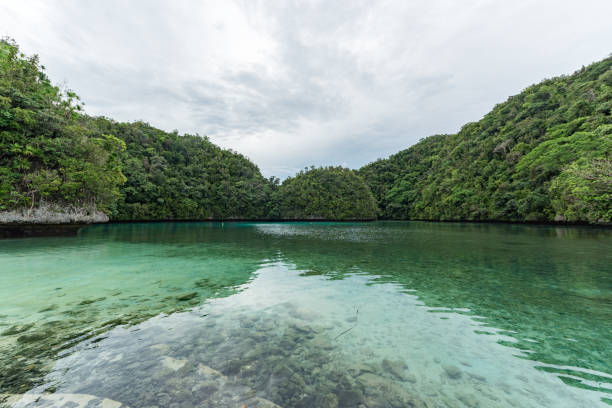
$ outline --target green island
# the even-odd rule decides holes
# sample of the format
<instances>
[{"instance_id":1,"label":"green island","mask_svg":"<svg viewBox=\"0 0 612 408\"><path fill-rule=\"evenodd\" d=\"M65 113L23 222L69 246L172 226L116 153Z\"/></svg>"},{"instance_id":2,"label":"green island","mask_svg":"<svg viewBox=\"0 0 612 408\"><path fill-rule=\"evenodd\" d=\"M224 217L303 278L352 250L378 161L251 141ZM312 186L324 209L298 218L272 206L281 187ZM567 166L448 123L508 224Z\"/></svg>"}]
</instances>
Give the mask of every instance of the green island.
<instances>
[{"instance_id":1,"label":"green island","mask_svg":"<svg viewBox=\"0 0 612 408\"><path fill-rule=\"evenodd\" d=\"M602 60L567 76L545 80L498 105L480 121L464 125L457 134L429 136L408 149L355 170L336 167L308 168L282 182L263 177L256 165L237 152L217 147L204 136L162 131L142 122L120 123L108 118L87 116L76 93L55 87L45 74L37 56L25 56L14 41L5 39L0 44L0 223L9 224L163 220L366 220L370 219L547 222L606 224L612 221L612 57Z\"/></svg>"}]
</instances>

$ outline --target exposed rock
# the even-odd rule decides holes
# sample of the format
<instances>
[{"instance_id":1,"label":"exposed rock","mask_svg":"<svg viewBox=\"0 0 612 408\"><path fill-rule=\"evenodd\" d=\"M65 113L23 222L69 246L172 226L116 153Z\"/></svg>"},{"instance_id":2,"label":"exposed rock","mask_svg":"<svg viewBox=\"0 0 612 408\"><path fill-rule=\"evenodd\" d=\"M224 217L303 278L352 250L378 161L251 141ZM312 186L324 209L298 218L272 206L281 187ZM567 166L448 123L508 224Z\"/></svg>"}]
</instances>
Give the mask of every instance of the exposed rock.
<instances>
[{"instance_id":1,"label":"exposed rock","mask_svg":"<svg viewBox=\"0 0 612 408\"><path fill-rule=\"evenodd\" d=\"M32 209L28 208L23 208L18 210L6 211L0 212L0 224L79 224L102 223L109 221L109 217L105 214L94 207L76 207L68 205L62 206L48 203L44 203L39 206Z\"/></svg>"}]
</instances>

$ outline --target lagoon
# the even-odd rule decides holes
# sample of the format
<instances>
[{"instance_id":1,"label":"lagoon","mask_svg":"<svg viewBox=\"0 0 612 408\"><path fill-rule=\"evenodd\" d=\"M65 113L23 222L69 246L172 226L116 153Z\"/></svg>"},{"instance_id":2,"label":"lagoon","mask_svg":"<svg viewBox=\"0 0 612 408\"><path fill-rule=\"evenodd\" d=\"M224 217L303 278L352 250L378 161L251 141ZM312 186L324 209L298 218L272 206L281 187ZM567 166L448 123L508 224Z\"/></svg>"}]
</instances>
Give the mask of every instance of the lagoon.
<instances>
[{"instance_id":1,"label":"lagoon","mask_svg":"<svg viewBox=\"0 0 612 408\"><path fill-rule=\"evenodd\" d=\"M82 229L77 236L0 240L0 390L8 406L59 406L68 401L94 406L104 400L130 407L351 407L608 407L612 402L612 232L605 228L492 224L401 222L371 222L367 223L158 223L93 225Z\"/></svg>"}]
</instances>

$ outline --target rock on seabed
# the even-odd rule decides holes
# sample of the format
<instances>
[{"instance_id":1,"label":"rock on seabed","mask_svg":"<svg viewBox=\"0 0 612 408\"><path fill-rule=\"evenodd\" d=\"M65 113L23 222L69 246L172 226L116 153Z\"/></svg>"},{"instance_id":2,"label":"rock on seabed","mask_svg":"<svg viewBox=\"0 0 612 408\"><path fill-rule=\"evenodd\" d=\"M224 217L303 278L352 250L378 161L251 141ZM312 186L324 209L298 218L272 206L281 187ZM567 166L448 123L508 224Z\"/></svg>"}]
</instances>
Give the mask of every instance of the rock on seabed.
<instances>
[{"instance_id":1,"label":"rock on seabed","mask_svg":"<svg viewBox=\"0 0 612 408\"><path fill-rule=\"evenodd\" d=\"M83 394L65 394L10 394L0 395L0 406L8 406L12 408L49 407L61 407L84 408L88 407L111 408L128 408L127 406L119 402L106 398L102 398L91 395Z\"/></svg>"}]
</instances>

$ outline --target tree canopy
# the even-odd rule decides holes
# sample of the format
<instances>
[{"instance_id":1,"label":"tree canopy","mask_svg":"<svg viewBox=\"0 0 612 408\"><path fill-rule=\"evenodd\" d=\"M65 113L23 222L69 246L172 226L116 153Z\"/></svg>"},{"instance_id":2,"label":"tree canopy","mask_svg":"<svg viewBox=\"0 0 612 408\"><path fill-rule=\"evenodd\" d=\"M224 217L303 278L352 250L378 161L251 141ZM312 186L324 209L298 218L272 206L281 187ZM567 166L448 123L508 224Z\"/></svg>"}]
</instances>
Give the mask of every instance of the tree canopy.
<instances>
[{"instance_id":1,"label":"tree canopy","mask_svg":"<svg viewBox=\"0 0 612 408\"><path fill-rule=\"evenodd\" d=\"M105 210L120 196L119 187L125 180L120 167L120 154L125 148L124 142L110 134L94 133L80 120L81 105L76 94L52 85L44 73L37 57L26 57L12 40L2 39L0 43L0 210L38 206L44 201L82 207L95 206Z\"/></svg>"},{"instance_id":2,"label":"tree canopy","mask_svg":"<svg viewBox=\"0 0 612 408\"><path fill-rule=\"evenodd\" d=\"M83 113L78 95L51 84L37 58L25 56L13 40L0 40L0 211L34 208L44 203L101 210L116 220L299 219L354 220L375 219L484 220L527 222L581 222L601 224L612 223L612 56L572 74L542 81L500 104L478 122L466 124L458 133L428 137L406 150L353 171L342 167L308 168L280 184L277 178L264 179L257 166L239 153L216 146L204 136L166 132L142 122L122 123L103 117L91 117Z\"/></svg>"},{"instance_id":3,"label":"tree canopy","mask_svg":"<svg viewBox=\"0 0 612 408\"><path fill-rule=\"evenodd\" d=\"M269 199L274 186L262 176L257 166L242 155L216 146L205 137L196 135L180 135L176 132L165 132L142 122L128 123L118 123L106 118L89 118L88 126L101 134L113 134L125 142L127 150L121 155L122 170L128 180L120 188L120 195L111 212L111 219L120 220L239 219L263 219L267 217Z\"/></svg>"},{"instance_id":4,"label":"tree canopy","mask_svg":"<svg viewBox=\"0 0 612 408\"><path fill-rule=\"evenodd\" d=\"M376 218L376 202L370 190L363 180L352 170L340 167L326 167L316 168L312 168L299 172L296 176L285 180L279 188L279 210L281 219L315 219L338 220L368 220Z\"/></svg>"},{"instance_id":5,"label":"tree canopy","mask_svg":"<svg viewBox=\"0 0 612 408\"><path fill-rule=\"evenodd\" d=\"M36 56L27 58L12 40L1 40L0 45L0 211L35 207L45 202L63 206L91 207L105 212L114 220L241 219L264 219L269 212L271 192L277 188L275 181L265 179L255 165L242 155L216 146L205 137L166 132L142 122L120 123L104 117L91 117L83 114L78 96L73 91L63 91L51 84Z\"/></svg>"},{"instance_id":6,"label":"tree canopy","mask_svg":"<svg viewBox=\"0 0 612 408\"><path fill-rule=\"evenodd\" d=\"M572 75L545 80L498 105L480 121L466 124L457 134L431 136L409 148L383 160L379 160L361 168L358 172L368 183L376 197L382 218L393 219L530 221L539 222L562 221L597 223L612 223L612 115L612 57L581 69Z\"/></svg>"}]
</instances>

